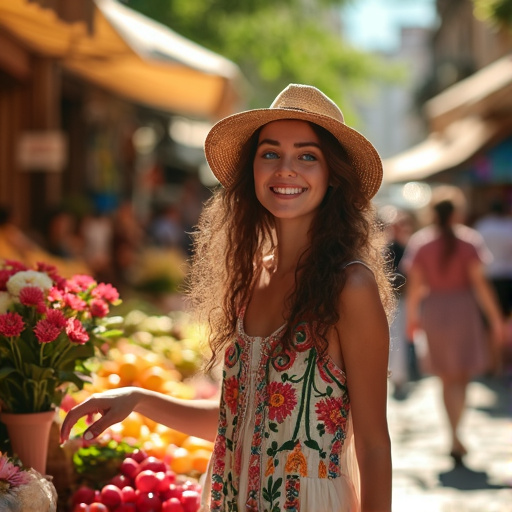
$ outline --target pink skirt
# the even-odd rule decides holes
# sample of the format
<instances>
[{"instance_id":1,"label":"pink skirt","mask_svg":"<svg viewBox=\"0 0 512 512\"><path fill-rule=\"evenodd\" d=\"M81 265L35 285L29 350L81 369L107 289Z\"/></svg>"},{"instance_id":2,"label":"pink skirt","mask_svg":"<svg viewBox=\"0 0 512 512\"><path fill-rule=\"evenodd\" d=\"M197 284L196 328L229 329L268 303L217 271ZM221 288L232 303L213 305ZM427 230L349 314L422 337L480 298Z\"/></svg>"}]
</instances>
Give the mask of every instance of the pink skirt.
<instances>
[{"instance_id":1,"label":"pink skirt","mask_svg":"<svg viewBox=\"0 0 512 512\"><path fill-rule=\"evenodd\" d=\"M428 349L420 362L423 371L436 375L456 375L463 374L472 377L485 373L490 368L490 350L481 312L475 298L470 290L461 291L431 292L429 296L423 301L421 323L426 335Z\"/></svg>"}]
</instances>

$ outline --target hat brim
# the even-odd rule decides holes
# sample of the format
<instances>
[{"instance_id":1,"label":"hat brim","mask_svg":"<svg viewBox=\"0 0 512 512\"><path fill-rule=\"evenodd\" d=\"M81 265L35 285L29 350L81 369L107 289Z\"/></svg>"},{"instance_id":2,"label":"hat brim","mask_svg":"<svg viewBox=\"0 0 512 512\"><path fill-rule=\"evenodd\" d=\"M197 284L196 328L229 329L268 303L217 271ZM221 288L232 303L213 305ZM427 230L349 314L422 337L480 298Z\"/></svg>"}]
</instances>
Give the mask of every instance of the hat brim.
<instances>
[{"instance_id":1,"label":"hat brim","mask_svg":"<svg viewBox=\"0 0 512 512\"><path fill-rule=\"evenodd\" d=\"M234 182L243 156L244 146L254 132L267 123L278 120L302 120L314 123L322 127L331 133L345 149L355 170L360 178L362 190L367 199L371 199L377 192L381 184L383 174L381 158L375 148L364 136L354 129L329 116L295 109L276 108L257 109L234 114L223 119L213 126L205 140L205 155L208 163L214 175L225 188L229 188Z\"/></svg>"}]
</instances>

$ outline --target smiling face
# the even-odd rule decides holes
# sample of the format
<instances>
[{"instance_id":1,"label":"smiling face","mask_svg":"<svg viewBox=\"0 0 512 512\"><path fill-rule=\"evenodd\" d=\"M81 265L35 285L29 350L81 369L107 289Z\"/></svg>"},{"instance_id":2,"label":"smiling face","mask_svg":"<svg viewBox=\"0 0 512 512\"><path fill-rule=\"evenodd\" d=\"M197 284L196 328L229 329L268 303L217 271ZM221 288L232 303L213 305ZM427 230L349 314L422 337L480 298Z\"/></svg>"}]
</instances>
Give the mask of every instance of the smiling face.
<instances>
[{"instance_id":1,"label":"smiling face","mask_svg":"<svg viewBox=\"0 0 512 512\"><path fill-rule=\"evenodd\" d=\"M279 120L267 124L260 131L253 167L256 196L262 205L277 218L285 219L307 217L311 220L325 196L329 183L329 169L320 145L319 138L308 122L295 120Z\"/></svg>"}]
</instances>

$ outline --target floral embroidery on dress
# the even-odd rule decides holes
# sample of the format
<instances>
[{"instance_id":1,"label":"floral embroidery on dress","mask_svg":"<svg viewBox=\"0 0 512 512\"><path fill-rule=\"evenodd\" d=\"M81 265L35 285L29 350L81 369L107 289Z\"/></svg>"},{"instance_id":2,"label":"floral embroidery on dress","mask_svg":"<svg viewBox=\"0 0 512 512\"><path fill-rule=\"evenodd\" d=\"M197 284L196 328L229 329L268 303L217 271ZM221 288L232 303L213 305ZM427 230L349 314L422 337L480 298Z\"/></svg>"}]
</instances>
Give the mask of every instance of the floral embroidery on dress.
<instances>
[{"instance_id":1,"label":"floral embroidery on dress","mask_svg":"<svg viewBox=\"0 0 512 512\"><path fill-rule=\"evenodd\" d=\"M340 462L348 425L350 406L345 375L326 354L319 354L314 342L314 330L310 324L302 322L294 329L294 350L283 349L280 340L281 329L268 338L251 338L243 332L243 310L239 319L239 335L225 352L219 429L212 460L211 512L258 510L262 512L300 512L300 498L301 478L335 479L344 473ZM262 343L253 350L255 339ZM244 431L248 424L251 431ZM238 495L242 487L244 495Z\"/></svg>"}]
</instances>

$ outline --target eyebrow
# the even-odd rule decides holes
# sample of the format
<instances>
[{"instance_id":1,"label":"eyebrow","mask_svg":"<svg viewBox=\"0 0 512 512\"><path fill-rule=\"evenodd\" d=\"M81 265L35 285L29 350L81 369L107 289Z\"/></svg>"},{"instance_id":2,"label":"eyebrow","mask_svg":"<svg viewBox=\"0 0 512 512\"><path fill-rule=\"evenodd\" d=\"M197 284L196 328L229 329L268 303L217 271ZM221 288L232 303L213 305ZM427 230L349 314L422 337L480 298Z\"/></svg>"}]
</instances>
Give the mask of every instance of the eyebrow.
<instances>
[{"instance_id":1,"label":"eyebrow","mask_svg":"<svg viewBox=\"0 0 512 512\"><path fill-rule=\"evenodd\" d=\"M321 147L318 143L314 142L310 141L312 142L302 142L294 143L294 147L300 148L304 147L313 146L319 148L317 149L321 149ZM278 141L270 139L264 139L258 143L258 147L264 144L267 144L275 146L280 146L280 144Z\"/></svg>"}]
</instances>

